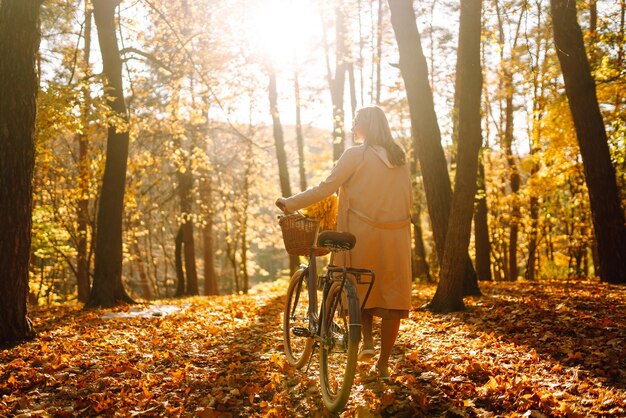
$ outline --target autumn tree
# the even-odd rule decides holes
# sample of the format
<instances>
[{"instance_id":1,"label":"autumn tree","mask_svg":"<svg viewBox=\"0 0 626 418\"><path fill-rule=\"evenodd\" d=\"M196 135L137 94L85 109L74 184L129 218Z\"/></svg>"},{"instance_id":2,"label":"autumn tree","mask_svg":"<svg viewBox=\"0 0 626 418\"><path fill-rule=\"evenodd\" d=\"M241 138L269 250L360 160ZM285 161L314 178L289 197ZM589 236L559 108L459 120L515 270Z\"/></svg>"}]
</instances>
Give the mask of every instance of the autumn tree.
<instances>
[{"instance_id":1,"label":"autumn tree","mask_svg":"<svg viewBox=\"0 0 626 418\"><path fill-rule=\"evenodd\" d=\"M177 278L177 285L176 296L193 295L198 295L198 282L195 255L194 224L193 220L194 180L191 164L190 152L183 147L183 141L188 141L196 135L192 128L184 121L179 120L180 80L175 80L171 106L172 118L171 122L173 126L172 133L175 148L174 153L178 156L176 164L177 193L179 197L180 207L180 221L179 230L175 238L175 259Z\"/></svg>"},{"instance_id":2,"label":"autumn tree","mask_svg":"<svg viewBox=\"0 0 626 418\"><path fill-rule=\"evenodd\" d=\"M322 19L324 35L324 42L326 58L326 65L327 81L330 89L333 113L333 130L332 135L333 143L333 161L337 161L345 149L345 120L344 103L345 81L346 74L349 68L348 55L349 48L346 25L346 19L343 0L336 1L335 12L335 68L334 75L330 68L329 46L326 36L326 23L324 13L322 10Z\"/></svg>"},{"instance_id":3,"label":"autumn tree","mask_svg":"<svg viewBox=\"0 0 626 418\"><path fill-rule=\"evenodd\" d=\"M466 272L464 262L467 257L477 184L478 155L482 140L481 125L481 102L482 80L480 57L481 15L482 0L461 0L458 58L458 86L459 90L458 161L455 179L455 184L445 242L439 284L429 307L433 312L447 312L464 309L463 298L463 283Z\"/></svg>"},{"instance_id":4,"label":"autumn tree","mask_svg":"<svg viewBox=\"0 0 626 418\"><path fill-rule=\"evenodd\" d=\"M304 137L302 128L301 109L302 111L299 77L300 77L299 70L294 70L294 90L295 104L296 122L295 120L296 128L296 139L298 155L299 180L300 186L300 190L303 191L307 189L307 183L305 166L304 147Z\"/></svg>"},{"instance_id":5,"label":"autumn tree","mask_svg":"<svg viewBox=\"0 0 626 418\"><path fill-rule=\"evenodd\" d=\"M213 180L208 172L202 182L202 194L206 209L205 223L202 228L204 268L204 295L218 295L219 291L215 269L214 254L214 247L213 230L214 220L213 197Z\"/></svg>"},{"instance_id":6,"label":"autumn tree","mask_svg":"<svg viewBox=\"0 0 626 418\"><path fill-rule=\"evenodd\" d=\"M491 244L489 234L487 193L485 185L485 171L482 152L480 152L478 166L477 189L475 200L474 225L475 248L476 254L475 261L476 267L476 271L478 279L487 281L492 280L491 267Z\"/></svg>"},{"instance_id":7,"label":"autumn tree","mask_svg":"<svg viewBox=\"0 0 626 418\"><path fill-rule=\"evenodd\" d=\"M538 189L534 187L541 166L539 156L541 149L541 142L544 136L543 119L546 113L546 85L550 79L550 73L548 65L549 35L548 29L545 23L543 6L540 1L535 3L535 14L537 21L535 30L534 53L529 50L529 66L532 71L531 75L532 85L532 124L529 130L530 169L529 176L529 224L527 260L525 270L525 279L535 281L539 256L538 252L540 199Z\"/></svg>"},{"instance_id":8,"label":"autumn tree","mask_svg":"<svg viewBox=\"0 0 626 418\"><path fill-rule=\"evenodd\" d=\"M508 14L501 9L499 0L495 0L495 5L498 22L498 42L500 47L501 75L499 82L501 93L505 102L503 112L501 107L501 125L501 143L505 152L509 175L509 184L511 191L510 220L508 247L508 264L505 268L506 279L513 281L518 279L518 264L517 260L520 214L520 205L518 199L518 195L520 188L520 175L513 151L514 129L514 93L515 86L513 82L513 68L516 58L516 51L521 32L521 26L525 11L524 5L519 6L519 15L515 25L510 47L510 55L506 60L504 55L505 47L505 19Z\"/></svg>"},{"instance_id":9,"label":"autumn tree","mask_svg":"<svg viewBox=\"0 0 626 418\"><path fill-rule=\"evenodd\" d=\"M90 83L85 79L82 86L83 102L81 108L81 130L78 136L79 194L77 205L77 249L76 272L78 295L78 300L83 303L87 302L90 290L88 243L89 205L89 183L90 177L89 144L88 131L90 111ZM92 15L90 0L84 0L84 44L82 54L82 68L85 78L90 74L89 65L91 49Z\"/></svg>"},{"instance_id":10,"label":"autumn tree","mask_svg":"<svg viewBox=\"0 0 626 418\"><path fill-rule=\"evenodd\" d=\"M281 193L283 197L288 197L292 195L284 141L284 136L278 106L278 97L276 81L276 74L273 69L270 69L269 78L268 92L273 131L273 135L275 143L276 155L277 160ZM299 263L297 256L290 256L290 269L293 273L296 270Z\"/></svg>"},{"instance_id":11,"label":"autumn tree","mask_svg":"<svg viewBox=\"0 0 626 418\"><path fill-rule=\"evenodd\" d=\"M452 190L445 157L441 142L441 135L435 111L432 91L429 83L427 65L415 19L415 13L411 3L403 0L389 0L392 24L396 37L400 56L399 63L408 98L414 144L415 160L419 159L424 186L440 266L442 261L452 198ZM462 292L466 295L476 295L480 294L477 284L476 275L468 255L464 263L467 275Z\"/></svg>"},{"instance_id":12,"label":"autumn tree","mask_svg":"<svg viewBox=\"0 0 626 418\"><path fill-rule=\"evenodd\" d=\"M115 113L118 120L109 122L105 166L99 200L96 235L94 282L86 307L109 307L125 302L130 303L134 302L126 293L122 281L122 222L129 140L128 117L123 91L122 72L122 63L117 42L115 18L115 10L120 0L93 0L95 22L97 27L105 80L105 91L111 98L111 108Z\"/></svg>"},{"instance_id":13,"label":"autumn tree","mask_svg":"<svg viewBox=\"0 0 626 418\"><path fill-rule=\"evenodd\" d=\"M40 0L5 0L0 2L0 84L0 237L0 342L17 341L35 336L32 325L27 315L27 303L31 239L32 185L35 149L34 141L38 79L36 64L40 40L39 17Z\"/></svg>"},{"instance_id":14,"label":"autumn tree","mask_svg":"<svg viewBox=\"0 0 626 418\"><path fill-rule=\"evenodd\" d=\"M583 37L576 15L576 3L566 0L550 0L555 44L565 84L565 91L568 99L583 162L586 182L589 192L592 216L600 264L600 276L603 281L614 283L626 283L626 228L623 209L620 204L620 199L614 169L611 160L604 123L600 111L596 94L595 82L592 76L583 41Z\"/></svg>"}]
</instances>

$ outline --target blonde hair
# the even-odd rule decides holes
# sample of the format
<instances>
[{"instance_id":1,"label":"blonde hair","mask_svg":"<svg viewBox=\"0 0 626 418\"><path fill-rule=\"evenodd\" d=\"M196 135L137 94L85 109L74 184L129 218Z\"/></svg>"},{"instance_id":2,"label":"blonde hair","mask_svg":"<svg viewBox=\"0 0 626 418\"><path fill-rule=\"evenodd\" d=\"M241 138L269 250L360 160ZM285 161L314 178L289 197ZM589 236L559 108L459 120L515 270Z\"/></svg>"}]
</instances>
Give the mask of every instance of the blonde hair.
<instances>
[{"instance_id":1,"label":"blonde hair","mask_svg":"<svg viewBox=\"0 0 626 418\"><path fill-rule=\"evenodd\" d=\"M371 105L358 109L354 119L353 126L358 126L365 134L364 141L365 145L373 146L378 145L386 149L389 160L393 166L403 166L406 162L406 156L404 150L393 140L387 118L382 109L375 105Z\"/></svg>"}]
</instances>

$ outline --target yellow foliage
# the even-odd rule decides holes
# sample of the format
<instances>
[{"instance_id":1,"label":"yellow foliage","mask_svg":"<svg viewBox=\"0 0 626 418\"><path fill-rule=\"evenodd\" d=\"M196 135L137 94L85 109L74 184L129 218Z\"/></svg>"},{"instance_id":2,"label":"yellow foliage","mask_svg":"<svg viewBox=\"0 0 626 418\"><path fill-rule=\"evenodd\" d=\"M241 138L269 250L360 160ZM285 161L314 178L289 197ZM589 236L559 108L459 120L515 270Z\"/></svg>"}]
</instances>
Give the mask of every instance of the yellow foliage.
<instances>
[{"instance_id":1,"label":"yellow foliage","mask_svg":"<svg viewBox=\"0 0 626 418\"><path fill-rule=\"evenodd\" d=\"M323 230L336 229L336 223L338 207L337 197L334 193L332 195L303 209L302 212L307 217L314 219L320 223L320 228Z\"/></svg>"}]
</instances>

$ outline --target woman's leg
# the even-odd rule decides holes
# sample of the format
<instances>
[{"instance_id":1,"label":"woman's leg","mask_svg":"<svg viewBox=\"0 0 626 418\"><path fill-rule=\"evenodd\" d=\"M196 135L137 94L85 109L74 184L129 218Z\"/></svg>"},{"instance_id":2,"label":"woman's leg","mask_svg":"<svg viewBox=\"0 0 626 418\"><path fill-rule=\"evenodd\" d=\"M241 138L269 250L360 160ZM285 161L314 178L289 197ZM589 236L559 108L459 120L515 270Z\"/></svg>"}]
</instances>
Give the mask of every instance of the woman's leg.
<instances>
[{"instance_id":1,"label":"woman's leg","mask_svg":"<svg viewBox=\"0 0 626 418\"><path fill-rule=\"evenodd\" d=\"M399 332L400 323L401 319L382 319L381 334L381 350L377 365L380 376L388 376L388 366L389 358Z\"/></svg>"},{"instance_id":2,"label":"woman's leg","mask_svg":"<svg viewBox=\"0 0 626 418\"><path fill-rule=\"evenodd\" d=\"M362 334L363 340L363 348L374 348L373 333L372 334L373 324L373 316L364 310L361 313Z\"/></svg>"}]
</instances>

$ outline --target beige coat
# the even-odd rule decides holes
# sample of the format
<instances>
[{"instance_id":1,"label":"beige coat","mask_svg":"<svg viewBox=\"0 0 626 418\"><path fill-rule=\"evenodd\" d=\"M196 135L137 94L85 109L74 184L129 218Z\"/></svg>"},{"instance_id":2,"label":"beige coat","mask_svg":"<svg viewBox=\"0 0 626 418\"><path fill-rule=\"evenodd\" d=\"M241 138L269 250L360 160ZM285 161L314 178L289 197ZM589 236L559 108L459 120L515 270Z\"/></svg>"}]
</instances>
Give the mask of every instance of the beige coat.
<instances>
[{"instance_id":1,"label":"beige coat","mask_svg":"<svg viewBox=\"0 0 626 418\"><path fill-rule=\"evenodd\" d=\"M329 177L317 186L286 199L286 206L289 211L301 209L326 197L339 190L338 231L349 231L357 237L356 246L348 253L342 253L334 260L336 264L375 270L376 279L365 308L375 308L409 310L411 306L411 248L410 211L412 203L412 190L410 176L407 165L395 167L389 162L385 148L357 145L346 150L337 162ZM359 298L364 297L367 286L358 286Z\"/></svg>"}]
</instances>

